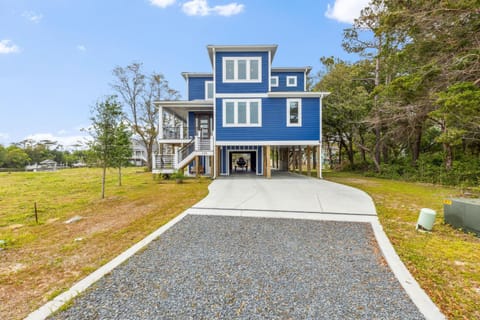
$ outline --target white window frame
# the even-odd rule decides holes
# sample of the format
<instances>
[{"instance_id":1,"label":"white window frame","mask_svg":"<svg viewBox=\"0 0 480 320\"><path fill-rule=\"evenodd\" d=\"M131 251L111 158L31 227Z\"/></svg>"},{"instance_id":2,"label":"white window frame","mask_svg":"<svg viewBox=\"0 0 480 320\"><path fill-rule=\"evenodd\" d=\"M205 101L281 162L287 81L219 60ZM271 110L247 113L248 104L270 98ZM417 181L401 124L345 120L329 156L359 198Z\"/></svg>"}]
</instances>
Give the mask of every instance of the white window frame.
<instances>
[{"instance_id":1,"label":"white window frame","mask_svg":"<svg viewBox=\"0 0 480 320\"><path fill-rule=\"evenodd\" d=\"M224 99L222 103L222 121L223 127L262 127L262 99ZM238 123L238 104L245 101L246 105L246 123ZM258 123L250 123L250 104L253 102L258 104ZM234 123L226 123L226 103L234 103Z\"/></svg>"},{"instance_id":2,"label":"white window frame","mask_svg":"<svg viewBox=\"0 0 480 320\"><path fill-rule=\"evenodd\" d=\"M279 76L271 76L271 87L278 87L279 85ZM275 80L275 83L272 83L272 80Z\"/></svg>"},{"instance_id":3,"label":"white window frame","mask_svg":"<svg viewBox=\"0 0 480 320\"><path fill-rule=\"evenodd\" d=\"M213 81L205 81L205 100L213 100L214 90L213 85ZM210 98L208 98L208 85L211 84L212 84L212 97Z\"/></svg>"},{"instance_id":4,"label":"white window frame","mask_svg":"<svg viewBox=\"0 0 480 320\"><path fill-rule=\"evenodd\" d=\"M301 127L302 125L302 99L287 99L286 110L286 123L287 127ZM298 102L298 123L291 123L290 120L290 103L292 102Z\"/></svg>"},{"instance_id":5,"label":"white window frame","mask_svg":"<svg viewBox=\"0 0 480 320\"><path fill-rule=\"evenodd\" d=\"M223 57L222 62L223 72L222 79L224 83L262 83L262 57ZM238 79L238 60L246 60L246 79ZM226 61L234 61L234 79L226 79ZM250 65L251 61L258 61L258 79L250 79L251 76L250 71Z\"/></svg>"},{"instance_id":6,"label":"white window frame","mask_svg":"<svg viewBox=\"0 0 480 320\"><path fill-rule=\"evenodd\" d=\"M297 76L287 76L286 79L286 86L289 87L296 87L297 85ZM290 84L290 80L293 79L294 81L294 83L292 84Z\"/></svg>"}]
</instances>

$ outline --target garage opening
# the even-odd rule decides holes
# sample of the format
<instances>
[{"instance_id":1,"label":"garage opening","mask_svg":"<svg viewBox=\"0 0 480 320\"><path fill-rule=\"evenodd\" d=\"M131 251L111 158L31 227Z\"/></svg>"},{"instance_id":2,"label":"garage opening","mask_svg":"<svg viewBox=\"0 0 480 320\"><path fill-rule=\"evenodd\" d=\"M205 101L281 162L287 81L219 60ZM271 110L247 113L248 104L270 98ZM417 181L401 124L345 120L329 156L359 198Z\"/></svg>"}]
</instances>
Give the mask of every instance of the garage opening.
<instances>
[{"instance_id":1,"label":"garage opening","mask_svg":"<svg viewBox=\"0 0 480 320\"><path fill-rule=\"evenodd\" d=\"M229 170L230 174L247 174L256 173L256 151L231 151L229 154Z\"/></svg>"}]
</instances>

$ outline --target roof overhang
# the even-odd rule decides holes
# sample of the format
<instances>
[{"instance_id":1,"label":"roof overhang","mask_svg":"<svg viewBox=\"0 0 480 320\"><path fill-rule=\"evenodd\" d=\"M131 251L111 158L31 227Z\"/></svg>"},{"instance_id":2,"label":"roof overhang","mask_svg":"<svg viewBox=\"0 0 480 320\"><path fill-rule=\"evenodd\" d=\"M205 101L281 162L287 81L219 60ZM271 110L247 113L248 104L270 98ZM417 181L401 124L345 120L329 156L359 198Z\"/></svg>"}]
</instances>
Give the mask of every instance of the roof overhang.
<instances>
[{"instance_id":1,"label":"roof overhang","mask_svg":"<svg viewBox=\"0 0 480 320\"><path fill-rule=\"evenodd\" d=\"M157 108L162 107L169 112L182 119L182 120L187 121L188 116L188 112L192 111L203 112L213 112L213 100L194 100L190 101L182 100L158 100L153 102Z\"/></svg>"},{"instance_id":2,"label":"roof overhang","mask_svg":"<svg viewBox=\"0 0 480 320\"><path fill-rule=\"evenodd\" d=\"M329 92L270 92L266 95L270 98L322 98L329 95L331 93Z\"/></svg>"},{"instance_id":3,"label":"roof overhang","mask_svg":"<svg viewBox=\"0 0 480 320\"><path fill-rule=\"evenodd\" d=\"M213 73L201 72L182 72L181 74L186 81L189 78L208 77L213 77Z\"/></svg>"},{"instance_id":4,"label":"roof overhang","mask_svg":"<svg viewBox=\"0 0 480 320\"><path fill-rule=\"evenodd\" d=\"M272 72L304 72L308 75L312 69L312 67L310 66L307 66L303 67L272 67Z\"/></svg>"},{"instance_id":5,"label":"roof overhang","mask_svg":"<svg viewBox=\"0 0 480 320\"><path fill-rule=\"evenodd\" d=\"M269 45L208 45L207 47L208 53L213 66L213 58L214 52L270 52L271 63L277 50L278 45Z\"/></svg>"}]
</instances>

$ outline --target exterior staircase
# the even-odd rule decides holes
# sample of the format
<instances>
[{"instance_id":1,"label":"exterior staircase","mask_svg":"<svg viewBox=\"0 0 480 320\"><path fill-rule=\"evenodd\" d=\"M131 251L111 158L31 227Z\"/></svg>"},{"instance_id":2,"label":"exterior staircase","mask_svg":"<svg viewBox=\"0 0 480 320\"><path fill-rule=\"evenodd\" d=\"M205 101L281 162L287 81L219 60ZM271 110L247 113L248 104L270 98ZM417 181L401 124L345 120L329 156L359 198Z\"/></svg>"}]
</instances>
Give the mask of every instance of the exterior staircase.
<instances>
[{"instance_id":1,"label":"exterior staircase","mask_svg":"<svg viewBox=\"0 0 480 320\"><path fill-rule=\"evenodd\" d=\"M209 138L201 138L197 136L181 148L175 148L174 154L159 154L153 155L153 167L152 169L153 173L157 173L170 174L177 170L180 170L184 168L189 164L198 156L213 156L213 152L214 148L213 143L213 136Z\"/></svg>"}]
</instances>

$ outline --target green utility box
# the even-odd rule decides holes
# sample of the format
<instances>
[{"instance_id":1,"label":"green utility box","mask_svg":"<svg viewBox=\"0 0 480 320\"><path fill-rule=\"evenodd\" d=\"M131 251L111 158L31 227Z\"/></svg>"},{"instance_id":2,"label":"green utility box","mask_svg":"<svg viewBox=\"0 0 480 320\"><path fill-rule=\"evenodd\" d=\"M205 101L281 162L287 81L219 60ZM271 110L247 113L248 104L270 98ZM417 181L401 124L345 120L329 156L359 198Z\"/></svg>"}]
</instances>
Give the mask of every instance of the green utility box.
<instances>
[{"instance_id":1,"label":"green utility box","mask_svg":"<svg viewBox=\"0 0 480 320\"><path fill-rule=\"evenodd\" d=\"M453 198L444 200L444 221L454 227L463 229L466 232L472 232L479 236L480 236L480 199Z\"/></svg>"}]
</instances>

